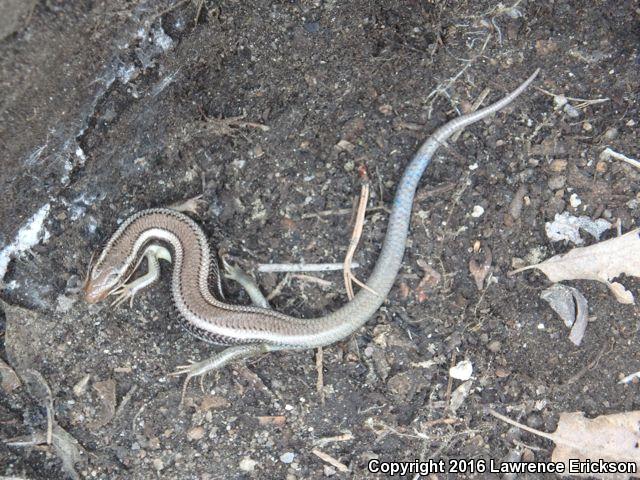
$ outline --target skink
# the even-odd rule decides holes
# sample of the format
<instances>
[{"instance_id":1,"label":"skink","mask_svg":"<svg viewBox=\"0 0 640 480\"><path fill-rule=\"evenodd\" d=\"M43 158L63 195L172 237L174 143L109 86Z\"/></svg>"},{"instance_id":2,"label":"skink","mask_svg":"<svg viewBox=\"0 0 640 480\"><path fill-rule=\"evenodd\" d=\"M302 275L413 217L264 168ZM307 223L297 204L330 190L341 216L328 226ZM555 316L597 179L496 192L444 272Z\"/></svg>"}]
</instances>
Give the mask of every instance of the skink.
<instances>
[{"instance_id":1,"label":"skink","mask_svg":"<svg viewBox=\"0 0 640 480\"><path fill-rule=\"evenodd\" d=\"M352 300L334 312L318 318L308 319L295 318L266 308L228 304L222 298L217 259L212 255L204 231L189 217L172 209L157 208L141 211L128 218L114 233L89 271L84 289L86 302L94 303L114 294L121 300L133 297L135 293L153 283L159 276L158 259L173 262L171 293L183 326L196 337L212 343L233 346L202 362L180 367L175 374L187 374L187 380L224 365L232 360L262 352L287 349L308 349L328 345L346 337L362 326L381 306L391 289L402 263L416 188L423 173L438 148L454 133L504 108L516 99L536 79L539 69L512 92L500 100L475 112L455 118L439 128L425 141L406 168L398 186L381 252L365 288L361 289ZM149 263L149 273L133 281L126 283L145 257Z\"/></svg>"}]
</instances>

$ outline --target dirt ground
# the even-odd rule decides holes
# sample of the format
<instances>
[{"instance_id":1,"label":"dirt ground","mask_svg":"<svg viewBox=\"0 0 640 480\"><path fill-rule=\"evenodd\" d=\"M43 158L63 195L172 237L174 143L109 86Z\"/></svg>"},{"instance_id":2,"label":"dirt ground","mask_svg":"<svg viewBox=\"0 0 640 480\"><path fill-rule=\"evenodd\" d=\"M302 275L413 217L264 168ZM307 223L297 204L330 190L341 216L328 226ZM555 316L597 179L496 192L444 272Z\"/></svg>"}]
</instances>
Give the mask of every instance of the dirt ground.
<instances>
[{"instance_id":1,"label":"dirt ground","mask_svg":"<svg viewBox=\"0 0 640 480\"><path fill-rule=\"evenodd\" d=\"M475 459L550 461L553 443L507 426L486 412L490 407L540 430L554 431L561 411L583 411L589 416L639 409L638 384L620 385L618 379L640 369L637 307L618 304L604 285L586 281L569 282L588 298L590 322L581 346L571 344L566 326L539 296L552 283L535 271L507 277L512 267L568 251L573 245L548 240L544 224L562 212L621 222L622 232L636 227L640 172L624 162L598 159L606 147L638 159L640 7L636 1L551 2L439 1L110 1L78 2L48 0L0 3L0 250L11 244L28 219L45 207L47 238L11 262L0 286L0 357L22 377L22 385L12 389L5 380L0 398L0 437L39 445L8 446L0 441L0 475L29 479L88 478L111 479L326 478L379 478L367 470L368 461ZM539 67L542 71L534 86L505 111L473 126L437 153L418 190L403 267L386 305L354 336L324 349L322 389L318 389L314 351L274 353L237 364L205 377L203 393L195 381L180 407L181 379L167 376L178 365L205 358L214 348L179 329L169 297L169 274L129 306L87 305L77 291L91 257L125 217L143 208L167 205L202 193L207 203L198 220L214 243L222 246L250 273L263 263L342 262L352 233L352 207L360 189L359 172L366 169L373 186L355 273L364 280L377 258L395 188L405 165L434 128L470 108L486 88L488 104L512 89ZM310 317L332 311L347 300L340 272L289 280L271 302L274 308L295 316ZM474 367L463 398L448 369L466 358ZM489 257L491 272L479 290L468 268L471 260L482 263ZM264 292L274 292L283 274L255 274ZM247 296L230 283L226 291L232 302L247 303ZM416 478L500 478L496 475L447 474ZM422 283L425 263L441 277ZM638 281L629 276L621 281L637 293ZM340 464L333 465L313 452L325 453ZM560 94L569 98L569 107L559 107ZM520 475L524 478L556 478L552 475ZM48 417L53 434L47 446Z\"/></svg>"}]
</instances>

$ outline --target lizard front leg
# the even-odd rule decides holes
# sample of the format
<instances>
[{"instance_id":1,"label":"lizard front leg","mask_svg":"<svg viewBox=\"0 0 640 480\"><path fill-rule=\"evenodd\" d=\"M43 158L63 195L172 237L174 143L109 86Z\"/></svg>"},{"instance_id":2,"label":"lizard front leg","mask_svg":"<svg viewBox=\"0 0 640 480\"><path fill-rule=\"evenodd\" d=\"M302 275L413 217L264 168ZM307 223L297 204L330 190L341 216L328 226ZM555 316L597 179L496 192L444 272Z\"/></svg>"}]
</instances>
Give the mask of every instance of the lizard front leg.
<instances>
[{"instance_id":1,"label":"lizard front leg","mask_svg":"<svg viewBox=\"0 0 640 480\"><path fill-rule=\"evenodd\" d=\"M148 270L146 274L129 283L124 283L112 291L109 295L116 295L116 297L110 306L114 307L119 305L128 299L130 300L130 306L132 306L135 295L140 291L154 283L160 277L160 272L159 259L171 262L171 255L168 249L159 245L150 245L145 251L132 273L136 271L143 259L147 258Z\"/></svg>"}]
</instances>

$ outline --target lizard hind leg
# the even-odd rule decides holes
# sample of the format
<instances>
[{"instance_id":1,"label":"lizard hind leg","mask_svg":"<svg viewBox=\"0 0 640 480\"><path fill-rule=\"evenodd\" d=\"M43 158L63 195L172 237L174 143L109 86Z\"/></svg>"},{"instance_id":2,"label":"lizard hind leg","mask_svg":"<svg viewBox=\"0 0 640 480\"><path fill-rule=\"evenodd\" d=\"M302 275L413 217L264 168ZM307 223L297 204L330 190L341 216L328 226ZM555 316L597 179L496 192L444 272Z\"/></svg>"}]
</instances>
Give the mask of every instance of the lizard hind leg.
<instances>
[{"instance_id":1,"label":"lizard hind leg","mask_svg":"<svg viewBox=\"0 0 640 480\"><path fill-rule=\"evenodd\" d=\"M229 363L236 360L253 356L264 353L281 349L282 347L275 345L260 343L262 344L252 344L229 347L219 352L207 359L199 362L195 362L185 365L178 366L175 371L168 375L173 376L177 376L187 374L183 384L180 404L183 404L189 382L193 377L200 377L201 381L206 373L213 370L221 369Z\"/></svg>"},{"instance_id":2,"label":"lizard hind leg","mask_svg":"<svg viewBox=\"0 0 640 480\"><path fill-rule=\"evenodd\" d=\"M201 390L205 391L202 383L205 375L210 371L220 369L233 361L284 348L277 345L261 343L229 347L202 361L179 366L169 376L187 375L183 384L180 404L183 405L190 379L200 377ZM224 256L220 256L225 278L235 281L242 286L256 306L269 309L270 305L253 279L240 269L231 265L225 260ZM209 279L212 284L216 285L220 297L224 298L221 286L219 269L214 259L212 265Z\"/></svg>"},{"instance_id":3,"label":"lizard hind leg","mask_svg":"<svg viewBox=\"0 0 640 480\"><path fill-rule=\"evenodd\" d=\"M224 278L237 282L246 292L249 296L253 304L258 307L269 309L271 308L267 300L262 293L256 283L251 277L238 267L230 265L222 255L221 260L224 271Z\"/></svg>"}]
</instances>

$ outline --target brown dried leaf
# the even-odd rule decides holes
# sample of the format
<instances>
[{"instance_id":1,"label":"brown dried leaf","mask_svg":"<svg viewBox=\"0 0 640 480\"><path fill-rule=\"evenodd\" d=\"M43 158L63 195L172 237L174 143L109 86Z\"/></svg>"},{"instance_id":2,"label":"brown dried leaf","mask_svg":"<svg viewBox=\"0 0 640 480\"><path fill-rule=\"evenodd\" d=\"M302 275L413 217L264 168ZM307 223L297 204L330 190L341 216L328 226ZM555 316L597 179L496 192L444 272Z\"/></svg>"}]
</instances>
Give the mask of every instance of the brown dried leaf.
<instances>
[{"instance_id":1,"label":"brown dried leaf","mask_svg":"<svg viewBox=\"0 0 640 480\"><path fill-rule=\"evenodd\" d=\"M424 289L425 287L432 288L438 285L441 279L441 274L433 268L425 261L422 259L418 259L417 262L418 266L423 270L424 274L423 278L420 281L417 288L420 289Z\"/></svg>"},{"instance_id":2,"label":"brown dried leaf","mask_svg":"<svg viewBox=\"0 0 640 480\"><path fill-rule=\"evenodd\" d=\"M415 290L416 298L419 303L422 303L427 300L428 296L427 291L436 287L441 279L441 274L434 269L423 259L418 259L417 262L418 266L424 271L424 275L418 284Z\"/></svg>"},{"instance_id":3,"label":"brown dried leaf","mask_svg":"<svg viewBox=\"0 0 640 480\"><path fill-rule=\"evenodd\" d=\"M587 247L574 248L565 254L554 256L541 263L520 268L508 273L511 275L526 270L535 268L540 270L553 282L582 279L599 281L607 285L620 303L633 304L634 300L632 293L626 290L622 284L611 281L616 277L623 274L640 277L640 229L635 229L619 237L597 243Z\"/></svg>"},{"instance_id":4,"label":"brown dried leaf","mask_svg":"<svg viewBox=\"0 0 640 480\"><path fill-rule=\"evenodd\" d=\"M589 459L601 459L605 461L616 462L630 461L636 463L636 471L640 471L640 449L637 445L640 441L640 434L637 427L640 420L640 411L604 415L591 419L585 418L583 412L561 412L557 429L552 440L557 444L552 454L552 462L563 462L568 467L568 460L577 458L583 461ZM600 475L601 478L627 480L631 475L621 474L614 475Z\"/></svg>"},{"instance_id":5,"label":"brown dried leaf","mask_svg":"<svg viewBox=\"0 0 640 480\"><path fill-rule=\"evenodd\" d=\"M8 394L14 390L21 386L21 382L18 376L12 368L0 358L0 385L4 391Z\"/></svg>"},{"instance_id":6,"label":"brown dried leaf","mask_svg":"<svg viewBox=\"0 0 640 480\"><path fill-rule=\"evenodd\" d=\"M583 412L564 412L560 414L558 426L555 432L551 433L542 432L514 421L490 409L491 414L504 421L529 432L551 440L556 444L551 460L555 462L561 462L565 464L565 470L564 475L570 476L593 477L608 480L628 480L632 475L624 473L590 474L582 474L570 471L570 460L598 462L627 462L636 464L635 471L640 471L640 432L638 428L640 421L640 411L635 411L599 416L593 419L585 418Z\"/></svg>"},{"instance_id":7,"label":"brown dried leaf","mask_svg":"<svg viewBox=\"0 0 640 480\"><path fill-rule=\"evenodd\" d=\"M486 277L490 273L491 269L492 259L492 252L487 246L485 249L485 258L482 264L478 263L474 258L469 261L469 270L471 274L475 281L478 290L480 291L483 289Z\"/></svg>"},{"instance_id":8,"label":"brown dried leaf","mask_svg":"<svg viewBox=\"0 0 640 480\"><path fill-rule=\"evenodd\" d=\"M101 403L101 408L98 409L98 418L89 425L92 430L97 430L106 425L112 420L115 414L116 404L116 382L112 378L104 381L94 383L93 388L97 393Z\"/></svg>"}]
</instances>

